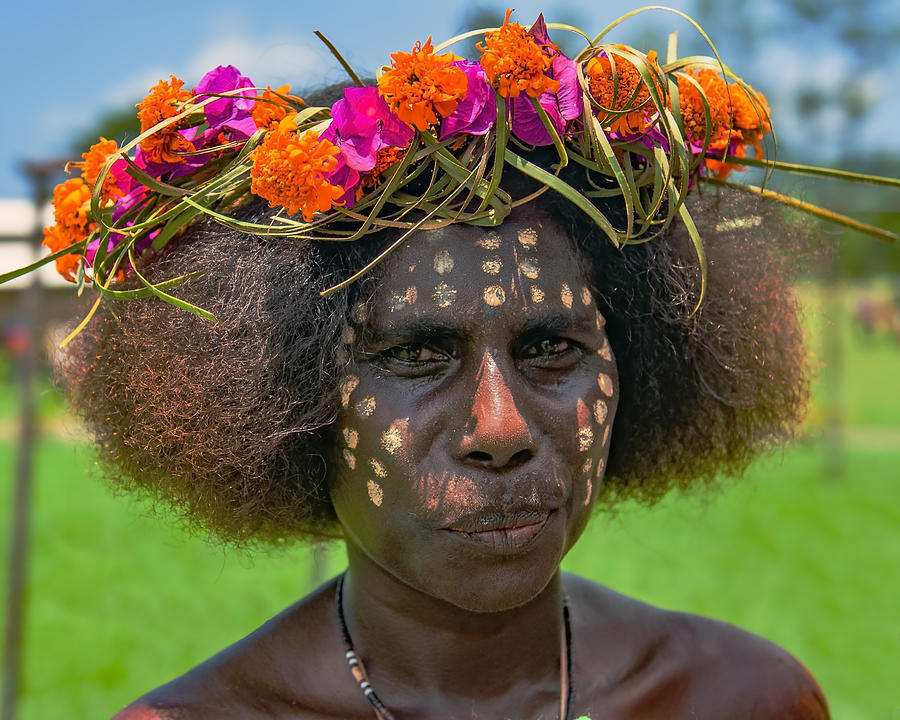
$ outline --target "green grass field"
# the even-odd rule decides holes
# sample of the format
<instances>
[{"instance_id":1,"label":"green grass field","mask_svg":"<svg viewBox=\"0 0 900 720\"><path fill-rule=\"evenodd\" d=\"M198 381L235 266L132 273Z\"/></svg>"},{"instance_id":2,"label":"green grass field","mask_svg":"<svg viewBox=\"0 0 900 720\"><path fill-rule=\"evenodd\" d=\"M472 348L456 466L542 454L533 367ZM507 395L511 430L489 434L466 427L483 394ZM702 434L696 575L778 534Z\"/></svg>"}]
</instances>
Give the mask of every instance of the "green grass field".
<instances>
[{"instance_id":1,"label":"green grass field","mask_svg":"<svg viewBox=\"0 0 900 720\"><path fill-rule=\"evenodd\" d=\"M598 516L564 567L656 604L722 618L774 640L802 659L825 687L836 719L885 720L900 718L900 608L897 577L900 569L900 382L900 345L886 338L866 338L848 329L843 334L844 366L845 474L827 477L820 429L826 413L818 387L806 440L794 449L758 462L742 482L728 481L719 493L671 498L654 510L626 506L614 517ZM108 717L134 697L181 672L248 632L307 591L315 577L311 551L301 547L274 557L242 555L173 531L129 498L115 498L91 475L92 455L82 443L60 439L58 429L40 443L37 456L21 720L96 719ZM15 454L8 436L0 444L0 506L7 508ZM819 293L808 291L812 351L821 355ZM59 424L60 402L49 393L41 399L44 424ZM14 391L8 387L0 391L0 419L9 424L15 413ZM343 566L342 550L335 546L324 555L324 573L333 574ZM0 517L2 561L5 573L9 517Z\"/></svg>"}]
</instances>

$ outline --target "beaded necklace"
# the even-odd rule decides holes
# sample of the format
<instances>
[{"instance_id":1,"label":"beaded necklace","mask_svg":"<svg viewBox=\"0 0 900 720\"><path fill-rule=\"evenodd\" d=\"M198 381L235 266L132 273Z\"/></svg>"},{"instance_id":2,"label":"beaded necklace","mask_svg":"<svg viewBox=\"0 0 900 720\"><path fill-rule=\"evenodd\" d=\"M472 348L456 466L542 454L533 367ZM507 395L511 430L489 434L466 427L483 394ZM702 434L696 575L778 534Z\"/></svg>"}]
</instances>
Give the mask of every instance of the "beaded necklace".
<instances>
[{"instance_id":1,"label":"beaded necklace","mask_svg":"<svg viewBox=\"0 0 900 720\"><path fill-rule=\"evenodd\" d=\"M378 720L394 720L394 717L377 695L369 680L363 664L355 650L347 628L342 605L344 573L337 580L335 592L335 600L338 623L345 649L345 655L352 676L373 708ZM571 659L570 652L571 636L569 612L567 600L564 594L563 599L563 627L560 634L560 720L567 720L574 693L571 677Z\"/></svg>"}]
</instances>

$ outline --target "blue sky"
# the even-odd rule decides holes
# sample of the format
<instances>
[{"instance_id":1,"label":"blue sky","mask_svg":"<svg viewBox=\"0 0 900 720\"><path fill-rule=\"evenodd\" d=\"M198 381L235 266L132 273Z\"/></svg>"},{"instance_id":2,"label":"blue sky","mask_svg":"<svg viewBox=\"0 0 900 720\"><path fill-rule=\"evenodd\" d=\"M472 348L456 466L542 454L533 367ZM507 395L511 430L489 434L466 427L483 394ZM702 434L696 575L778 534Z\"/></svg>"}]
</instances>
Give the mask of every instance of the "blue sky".
<instances>
[{"instance_id":1,"label":"blue sky","mask_svg":"<svg viewBox=\"0 0 900 720\"><path fill-rule=\"evenodd\" d=\"M251 3L232 0L146 3L68 2L10 2L4 11L5 39L0 51L6 78L5 98L0 111L0 197L29 197L29 188L19 168L25 159L49 159L66 153L74 137L89 129L102 113L139 100L152 84L174 72L190 86L206 71L219 64L235 64L257 84L321 84L342 79L342 72L312 32L318 28L327 35L358 70L370 73L396 50L405 50L431 32L437 41L455 34L461 27L464 4L447 2L377 3L348 0L334 4L279 0ZM735 67L744 77L768 95L778 120L778 98L787 94L800 75L812 73L825 86L840 78L842 58L838 49L799 44L766 49L767 62ZM583 29L594 32L641 2L535 2L516 2L516 18L527 25L543 10L550 21L555 15L578 16ZM871 93L892 98L878 114L899 117L897 72L879 72L866 79ZM775 15L778 0L757 0L761 22ZM690 35L688 26L657 16L647 21L668 26L675 23L684 38ZM865 136L889 135L874 120L859 131ZM642 24L640 20L610 39L628 41ZM830 120L825 113L814 130L827 138ZM799 131L786 116L781 131L796 135ZM692 0L677 0L668 4L690 12ZM716 38L727 61L728 38ZM503 12L506 5L485 0L484 4ZM888 138L899 153L898 140ZM817 158L805 157L798 161L815 162Z\"/></svg>"}]
</instances>

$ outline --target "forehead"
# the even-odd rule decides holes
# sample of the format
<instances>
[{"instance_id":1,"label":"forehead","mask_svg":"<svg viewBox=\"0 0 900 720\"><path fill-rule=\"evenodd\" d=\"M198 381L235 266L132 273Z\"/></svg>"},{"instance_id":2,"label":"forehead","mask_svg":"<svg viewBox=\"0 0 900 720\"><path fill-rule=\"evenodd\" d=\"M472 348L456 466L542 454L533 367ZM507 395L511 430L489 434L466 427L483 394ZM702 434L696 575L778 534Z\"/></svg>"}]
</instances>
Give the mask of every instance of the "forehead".
<instances>
[{"instance_id":1,"label":"forehead","mask_svg":"<svg viewBox=\"0 0 900 720\"><path fill-rule=\"evenodd\" d=\"M527 317L550 313L577 314L587 313L590 299L585 278L570 241L553 222L538 217L520 221L509 221L497 228L488 229L465 225L454 225L438 231L419 233L393 252L386 264L382 279L370 305L370 319L377 325L387 325L419 315L465 317L493 316L504 313L515 313Z\"/></svg>"}]
</instances>

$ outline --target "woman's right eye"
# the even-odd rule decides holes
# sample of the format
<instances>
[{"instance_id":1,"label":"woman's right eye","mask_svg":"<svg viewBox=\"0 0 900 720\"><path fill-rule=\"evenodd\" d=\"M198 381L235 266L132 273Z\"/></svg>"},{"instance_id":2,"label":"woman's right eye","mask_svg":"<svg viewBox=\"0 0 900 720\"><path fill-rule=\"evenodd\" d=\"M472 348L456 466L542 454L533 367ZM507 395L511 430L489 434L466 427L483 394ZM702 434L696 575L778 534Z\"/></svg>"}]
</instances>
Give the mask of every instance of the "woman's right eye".
<instances>
[{"instance_id":1,"label":"woman's right eye","mask_svg":"<svg viewBox=\"0 0 900 720\"><path fill-rule=\"evenodd\" d=\"M382 358L409 364L442 362L449 358L446 354L431 347L420 343L411 343L391 347L381 353Z\"/></svg>"}]
</instances>

